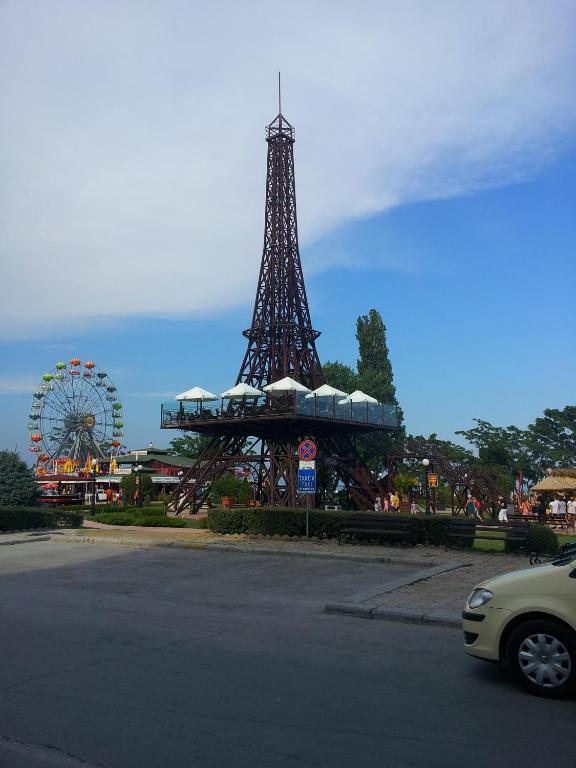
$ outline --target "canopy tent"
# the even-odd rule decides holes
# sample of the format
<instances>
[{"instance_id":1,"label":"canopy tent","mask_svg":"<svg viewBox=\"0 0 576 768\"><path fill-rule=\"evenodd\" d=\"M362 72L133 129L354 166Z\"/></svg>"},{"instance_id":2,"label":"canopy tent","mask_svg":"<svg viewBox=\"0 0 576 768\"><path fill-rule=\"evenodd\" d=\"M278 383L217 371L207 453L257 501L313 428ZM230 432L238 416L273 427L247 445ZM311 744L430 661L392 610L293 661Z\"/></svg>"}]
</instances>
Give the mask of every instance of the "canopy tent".
<instances>
[{"instance_id":1,"label":"canopy tent","mask_svg":"<svg viewBox=\"0 0 576 768\"><path fill-rule=\"evenodd\" d=\"M350 403L350 402L355 403L361 402L378 404L378 400L367 394L359 390L356 390L345 398L345 399L338 402L339 405Z\"/></svg>"},{"instance_id":2,"label":"canopy tent","mask_svg":"<svg viewBox=\"0 0 576 768\"><path fill-rule=\"evenodd\" d=\"M264 396L264 392L245 383L240 383L235 386L227 390L220 395L221 398L228 398L230 399L246 397L253 397Z\"/></svg>"},{"instance_id":3,"label":"canopy tent","mask_svg":"<svg viewBox=\"0 0 576 768\"><path fill-rule=\"evenodd\" d=\"M197 402L215 400L219 399L218 396L200 387L196 386L180 394L175 397L176 400L197 401Z\"/></svg>"},{"instance_id":4,"label":"canopy tent","mask_svg":"<svg viewBox=\"0 0 576 768\"><path fill-rule=\"evenodd\" d=\"M538 483L532 486L530 490L536 492L560 492L576 490L576 477L558 476L550 475Z\"/></svg>"},{"instance_id":5,"label":"canopy tent","mask_svg":"<svg viewBox=\"0 0 576 768\"><path fill-rule=\"evenodd\" d=\"M271 394L287 392L302 392L309 393L310 389L306 387L290 377L284 377L284 378L276 382L269 384L263 388L263 391Z\"/></svg>"},{"instance_id":6,"label":"canopy tent","mask_svg":"<svg viewBox=\"0 0 576 768\"><path fill-rule=\"evenodd\" d=\"M306 395L306 398L321 397L337 396L347 398L349 394L326 384L324 384L319 387L310 393Z\"/></svg>"}]
</instances>

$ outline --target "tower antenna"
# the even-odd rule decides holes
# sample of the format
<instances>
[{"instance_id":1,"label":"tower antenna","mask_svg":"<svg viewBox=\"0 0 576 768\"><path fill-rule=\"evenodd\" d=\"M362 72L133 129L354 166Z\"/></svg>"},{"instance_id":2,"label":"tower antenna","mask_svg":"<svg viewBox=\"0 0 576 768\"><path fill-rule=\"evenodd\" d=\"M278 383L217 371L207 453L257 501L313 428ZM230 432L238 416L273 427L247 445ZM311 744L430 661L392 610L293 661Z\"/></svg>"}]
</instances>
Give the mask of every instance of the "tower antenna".
<instances>
[{"instance_id":1,"label":"tower antenna","mask_svg":"<svg viewBox=\"0 0 576 768\"><path fill-rule=\"evenodd\" d=\"M281 114L281 74L282 73L278 72L278 90L279 110L279 114Z\"/></svg>"}]
</instances>

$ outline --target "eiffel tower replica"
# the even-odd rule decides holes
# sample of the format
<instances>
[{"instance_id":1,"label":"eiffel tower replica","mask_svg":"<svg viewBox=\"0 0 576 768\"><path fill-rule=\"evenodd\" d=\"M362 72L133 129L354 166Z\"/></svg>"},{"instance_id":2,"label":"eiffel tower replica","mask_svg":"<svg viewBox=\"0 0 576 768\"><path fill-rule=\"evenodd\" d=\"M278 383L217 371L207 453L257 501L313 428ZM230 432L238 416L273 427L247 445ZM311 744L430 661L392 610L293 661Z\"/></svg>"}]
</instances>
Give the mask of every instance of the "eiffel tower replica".
<instances>
[{"instance_id":1,"label":"eiffel tower replica","mask_svg":"<svg viewBox=\"0 0 576 768\"><path fill-rule=\"evenodd\" d=\"M240 467L248 468L252 475L257 499L269 506L301 506L305 500L297 491L297 446L302 439L312 438L318 446L317 466L333 469L348 491L352 504L358 508L370 508L381 489L377 480L362 462L356 448L356 440L396 430L396 411L393 405L359 403L339 405L339 397L306 398L304 393L288 392L266 396L217 401L216 405L197 404L189 411L187 405L162 405L161 428L195 431L212 439L182 477L173 495L173 504L178 514L187 509L197 511L209 493L211 483L225 472ZM264 244L251 326L243 332L248 344L236 381L258 389L289 376L312 391L326 382L315 343L320 334L312 326L298 244L294 162L294 128L282 114L280 98L279 113L266 129L267 165Z\"/></svg>"}]
</instances>

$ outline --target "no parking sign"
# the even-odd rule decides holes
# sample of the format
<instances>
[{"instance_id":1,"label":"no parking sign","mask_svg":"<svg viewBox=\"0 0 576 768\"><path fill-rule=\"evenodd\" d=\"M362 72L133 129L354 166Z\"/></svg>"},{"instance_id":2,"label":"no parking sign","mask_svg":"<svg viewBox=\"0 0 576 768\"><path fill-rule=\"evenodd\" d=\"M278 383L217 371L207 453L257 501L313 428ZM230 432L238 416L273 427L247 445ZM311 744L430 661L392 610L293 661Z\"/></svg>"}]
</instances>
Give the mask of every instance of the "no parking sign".
<instances>
[{"instance_id":1,"label":"no parking sign","mask_svg":"<svg viewBox=\"0 0 576 768\"><path fill-rule=\"evenodd\" d=\"M297 451L300 461L312 461L315 459L317 452L317 447L314 441L309 439L304 439L299 445Z\"/></svg>"}]
</instances>

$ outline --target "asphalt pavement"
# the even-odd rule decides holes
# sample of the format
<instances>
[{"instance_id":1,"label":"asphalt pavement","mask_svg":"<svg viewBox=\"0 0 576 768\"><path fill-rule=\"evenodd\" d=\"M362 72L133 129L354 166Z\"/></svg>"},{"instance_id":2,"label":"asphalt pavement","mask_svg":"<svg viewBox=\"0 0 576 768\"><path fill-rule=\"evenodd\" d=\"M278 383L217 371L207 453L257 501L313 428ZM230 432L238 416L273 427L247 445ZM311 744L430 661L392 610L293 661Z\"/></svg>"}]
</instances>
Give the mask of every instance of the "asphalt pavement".
<instances>
[{"instance_id":1,"label":"asphalt pavement","mask_svg":"<svg viewBox=\"0 0 576 768\"><path fill-rule=\"evenodd\" d=\"M519 691L498 667L471 660L463 655L461 633L454 629L398 624L323 613L323 605L402 577L415 568L409 566L225 552L155 549L137 550L54 542L40 542L0 548L0 768L96 767L101 768L267 768L303 766L357 767L452 766L533 766L572 765L575 703L540 700Z\"/></svg>"}]
</instances>

